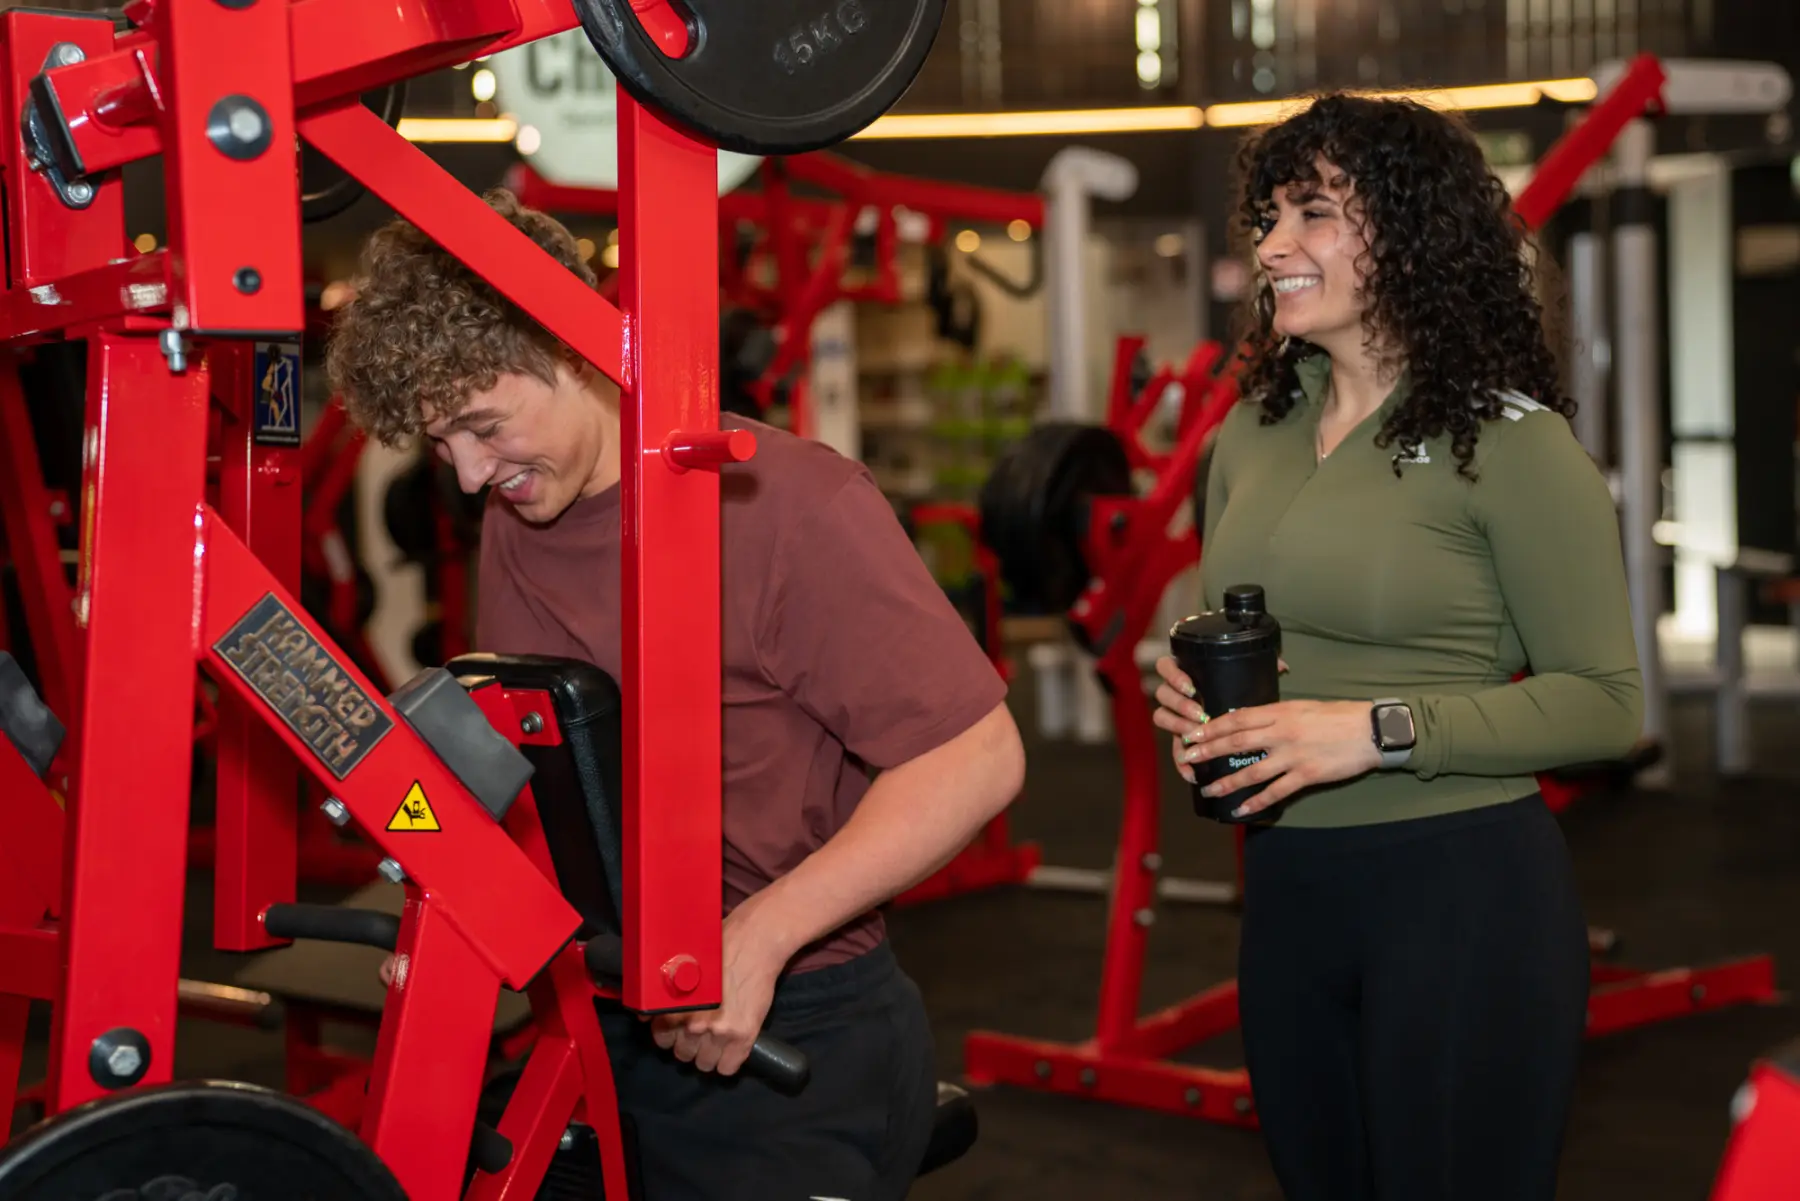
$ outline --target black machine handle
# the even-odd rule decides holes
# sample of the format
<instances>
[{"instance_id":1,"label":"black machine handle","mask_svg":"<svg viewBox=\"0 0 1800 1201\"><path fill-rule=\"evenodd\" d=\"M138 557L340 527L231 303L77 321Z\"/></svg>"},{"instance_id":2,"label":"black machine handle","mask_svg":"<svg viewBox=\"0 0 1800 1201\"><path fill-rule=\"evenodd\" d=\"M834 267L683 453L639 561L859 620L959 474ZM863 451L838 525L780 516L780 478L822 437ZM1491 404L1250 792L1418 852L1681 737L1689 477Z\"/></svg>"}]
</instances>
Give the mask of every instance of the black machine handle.
<instances>
[{"instance_id":1,"label":"black machine handle","mask_svg":"<svg viewBox=\"0 0 1800 1201\"><path fill-rule=\"evenodd\" d=\"M264 914L264 926L271 936L284 939L305 939L365 945L393 952L397 947L400 919L396 916L378 911L308 903L278 903L268 907Z\"/></svg>"},{"instance_id":2,"label":"black machine handle","mask_svg":"<svg viewBox=\"0 0 1800 1201\"><path fill-rule=\"evenodd\" d=\"M472 1162L480 1171L492 1175L498 1175L510 1165L514 1149L511 1140L486 1123L478 1119L474 1127L472 1142Z\"/></svg>"},{"instance_id":3,"label":"black machine handle","mask_svg":"<svg viewBox=\"0 0 1800 1201\"><path fill-rule=\"evenodd\" d=\"M804 1089L810 1079L810 1062L806 1053L778 1038L765 1034L756 1038L742 1070L785 1092L795 1093ZM584 962L591 976L604 981L616 981L623 977L622 939L617 935L603 934L590 939L583 948Z\"/></svg>"}]
</instances>

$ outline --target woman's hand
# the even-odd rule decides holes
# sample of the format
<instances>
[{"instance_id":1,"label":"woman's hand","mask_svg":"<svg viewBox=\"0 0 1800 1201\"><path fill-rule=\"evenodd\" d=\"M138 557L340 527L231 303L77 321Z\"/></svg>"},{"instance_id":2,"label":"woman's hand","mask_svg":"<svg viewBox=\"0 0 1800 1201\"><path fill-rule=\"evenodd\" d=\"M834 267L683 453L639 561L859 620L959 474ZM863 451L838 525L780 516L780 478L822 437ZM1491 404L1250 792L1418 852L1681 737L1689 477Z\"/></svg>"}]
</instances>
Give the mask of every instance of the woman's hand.
<instances>
[{"instance_id":1,"label":"woman's hand","mask_svg":"<svg viewBox=\"0 0 1800 1201\"><path fill-rule=\"evenodd\" d=\"M1172 755L1178 772L1190 785L1197 782L1186 753L1197 740L1198 732L1209 718L1197 700L1197 690L1192 680L1182 671L1174 657L1165 655L1156 660L1156 670L1164 682L1159 686L1155 695L1159 707L1153 715L1154 725L1175 735L1172 746ZM1284 660L1278 660L1278 671L1285 674L1289 669Z\"/></svg>"},{"instance_id":2,"label":"woman's hand","mask_svg":"<svg viewBox=\"0 0 1800 1201\"><path fill-rule=\"evenodd\" d=\"M1207 720L1207 715L1196 699L1197 693L1194 684L1181 669L1173 656L1165 655L1156 660L1156 669L1162 681L1155 694L1158 707L1152 718L1156 726L1173 734L1172 753L1178 773L1190 784L1196 783L1194 774L1184 757L1193 737Z\"/></svg>"},{"instance_id":3,"label":"woman's hand","mask_svg":"<svg viewBox=\"0 0 1800 1201\"><path fill-rule=\"evenodd\" d=\"M1372 736L1372 702L1288 701L1239 709L1202 723L1187 749L1179 753L1179 762L1190 764L1225 756L1267 752L1262 759L1205 787L1204 796L1222 796L1259 783L1274 781L1234 811L1233 817L1249 816L1277 804L1303 788L1353 778L1380 767L1380 757Z\"/></svg>"}]
</instances>

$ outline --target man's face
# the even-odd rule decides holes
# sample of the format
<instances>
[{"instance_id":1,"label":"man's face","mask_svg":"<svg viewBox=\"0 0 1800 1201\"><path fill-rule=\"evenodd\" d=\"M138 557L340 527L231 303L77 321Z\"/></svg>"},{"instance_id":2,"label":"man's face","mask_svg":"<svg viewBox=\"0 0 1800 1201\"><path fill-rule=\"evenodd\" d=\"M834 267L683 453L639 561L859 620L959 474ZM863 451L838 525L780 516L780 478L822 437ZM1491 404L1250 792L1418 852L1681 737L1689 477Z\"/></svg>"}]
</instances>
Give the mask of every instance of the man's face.
<instances>
[{"instance_id":1,"label":"man's face","mask_svg":"<svg viewBox=\"0 0 1800 1201\"><path fill-rule=\"evenodd\" d=\"M505 374L488 390L472 394L464 408L451 419L442 419L427 411L425 431L440 458L455 468L462 491L473 494L490 485L529 522L551 522L577 500L601 493L618 481L617 410L608 408L595 383L559 363L554 385L527 374Z\"/></svg>"}]
</instances>

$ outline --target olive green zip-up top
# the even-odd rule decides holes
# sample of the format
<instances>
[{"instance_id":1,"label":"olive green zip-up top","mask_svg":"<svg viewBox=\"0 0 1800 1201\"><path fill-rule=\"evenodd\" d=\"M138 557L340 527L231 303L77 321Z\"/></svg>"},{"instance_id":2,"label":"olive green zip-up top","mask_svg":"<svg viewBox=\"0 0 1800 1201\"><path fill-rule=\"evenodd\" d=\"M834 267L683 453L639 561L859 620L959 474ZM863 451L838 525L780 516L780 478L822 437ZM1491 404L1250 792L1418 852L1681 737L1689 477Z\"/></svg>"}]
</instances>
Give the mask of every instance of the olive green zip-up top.
<instances>
[{"instance_id":1,"label":"olive green zip-up top","mask_svg":"<svg viewBox=\"0 0 1800 1201\"><path fill-rule=\"evenodd\" d=\"M1413 712L1418 742L1406 766L1304 791L1275 811L1283 826L1348 826L1415 818L1510 801L1536 791L1535 771L1622 756L1641 734L1642 683L1631 625L1616 512L1606 483L1562 416L1520 395L1503 394L1504 417L1484 423L1476 444L1473 482L1458 473L1447 435L1399 456L1373 442L1385 418L1405 397L1406 381L1320 463L1314 447L1330 361L1321 353L1299 364L1300 394L1286 418L1263 426L1259 404L1235 405L1216 438L1205 498L1201 574L1206 607L1219 608L1230 585L1260 584L1283 633L1283 700L1405 700Z\"/></svg>"}]
</instances>

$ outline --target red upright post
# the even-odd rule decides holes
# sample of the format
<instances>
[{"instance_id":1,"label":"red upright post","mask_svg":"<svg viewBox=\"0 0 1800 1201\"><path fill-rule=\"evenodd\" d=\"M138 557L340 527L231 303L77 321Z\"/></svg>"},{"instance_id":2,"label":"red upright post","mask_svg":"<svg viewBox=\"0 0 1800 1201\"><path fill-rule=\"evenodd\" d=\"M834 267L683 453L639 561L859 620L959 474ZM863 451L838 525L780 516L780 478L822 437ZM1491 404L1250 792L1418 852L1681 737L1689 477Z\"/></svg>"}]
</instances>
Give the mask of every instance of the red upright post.
<instances>
[{"instance_id":1,"label":"red upright post","mask_svg":"<svg viewBox=\"0 0 1800 1201\"><path fill-rule=\"evenodd\" d=\"M52 1027L49 1104L53 1113L108 1092L88 1062L96 1038L120 1027L134 1031L148 1044L144 1081L167 1081L172 1070L194 713L194 641L201 618L195 559L204 480L208 394L206 375L197 363L177 375L151 338L99 333L90 342L85 494L90 515L82 549L77 604L88 634L76 789L71 798L65 886L63 976Z\"/></svg>"},{"instance_id":2,"label":"red upright post","mask_svg":"<svg viewBox=\"0 0 1800 1201\"><path fill-rule=\"evenodd\" d=\"M623 880L625 944L623 1001L638 1011L702 1008L720 1003L721 903L717 891L691 885L716 876L721 866L719 485L715 472L676 469L662 448L677 434L705 434L718 423L717 154L618 90L622 304L627 323L622 406L622 679L624 727Z\"/></svg>"},{"instance_id":3,"label":"red upright post","mask_svg":"<svg viewBox=\"0 0 1800 1201\"><path fill-rule=\"evenodd\" d=\"M162 0L153 7L149 28L159 49L164 172L171 252L170 295L174 330L297 337L305 322L298 197L294 182L295 117L289 4L181 4ZM231 196L256 198L255 203L230 203ZM204 206L188 199L206 197Z\"/></svg>"},{"instance_id":4,"label":"red upright post","mask_svg":"<svg viewBox=\"0 0 1800 1201\"><path fill-rule=\"evenodd\" d=\"M237 696L226 690L218 699L214 845L214 942L221 950L248 951L275 945L259 918L268 905L293 901L296 893L298 774L296 762L275 733ZM299 593L300 476L297 451L299 390L297 345L292 359L253 343L213 343L206 351L214 392L223 410L218 513L288 592ZM261 379L254 368L264 358L264 373L292 371L292 378Z\"/></svg>"}]
</instances>

